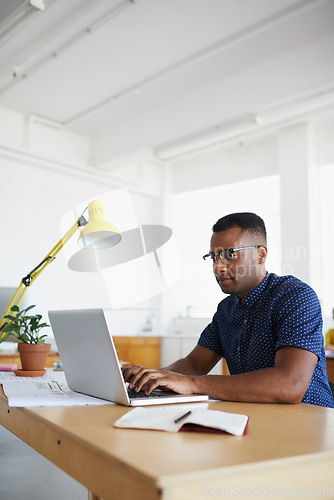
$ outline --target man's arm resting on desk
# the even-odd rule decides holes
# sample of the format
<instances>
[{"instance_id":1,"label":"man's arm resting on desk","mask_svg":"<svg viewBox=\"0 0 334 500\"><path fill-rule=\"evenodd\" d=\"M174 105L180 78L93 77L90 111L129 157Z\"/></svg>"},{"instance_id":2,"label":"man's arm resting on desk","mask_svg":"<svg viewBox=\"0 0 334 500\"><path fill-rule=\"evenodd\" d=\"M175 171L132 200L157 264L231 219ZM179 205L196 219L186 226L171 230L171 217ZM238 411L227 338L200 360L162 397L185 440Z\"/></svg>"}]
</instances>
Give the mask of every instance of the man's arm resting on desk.
<instances>
[{"instance_id":1,"label":"man's arm resting on desk","mask_svg":"<svg viewBox=\"0 0 334 500\"><path fill-rule=\"evenodd\" d=\"M211 398L231 401L276 403L300 403L310 383L318 358L314 353L297 347L286 346L279 349L276 354L274 367L267 368L243 374L226 376L218 375L202 375L209 371L219 359L218 355L201 346L196 346L194 350L186 357L172 364L165 369L157 370L134 366L126 367L123 371L125 380L130 382L130 386L140 390L144 389L148 394L157 387L175 391L182 394L199 393L209 394Z\"/></svg>"}]
</instances>

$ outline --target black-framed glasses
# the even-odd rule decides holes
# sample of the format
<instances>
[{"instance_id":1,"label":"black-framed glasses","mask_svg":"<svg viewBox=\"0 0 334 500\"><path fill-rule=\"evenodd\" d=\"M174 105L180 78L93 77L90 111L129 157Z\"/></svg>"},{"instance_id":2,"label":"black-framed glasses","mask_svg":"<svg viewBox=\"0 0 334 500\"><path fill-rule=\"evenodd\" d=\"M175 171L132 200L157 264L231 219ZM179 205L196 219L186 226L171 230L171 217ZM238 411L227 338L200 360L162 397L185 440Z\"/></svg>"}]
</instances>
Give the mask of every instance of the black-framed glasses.
<instances>
[{"instance_id":1,"label":"black-framed glasses","mask_svg":"<svg viewBox=\"0 0 334 500\"><path fill-rule=\"evenodd\" d=\"M212 252L210 252L202 257L207 262L214 264L218 261L217 260L218 256L222 262L224 258L225 260L232 261L235 257L236 256L235 252L252 248L258 248L262 245L253 245L249 246L241 247L237 248L233 248L223 249L216 253Z\"/></svg>"}]
</instances>

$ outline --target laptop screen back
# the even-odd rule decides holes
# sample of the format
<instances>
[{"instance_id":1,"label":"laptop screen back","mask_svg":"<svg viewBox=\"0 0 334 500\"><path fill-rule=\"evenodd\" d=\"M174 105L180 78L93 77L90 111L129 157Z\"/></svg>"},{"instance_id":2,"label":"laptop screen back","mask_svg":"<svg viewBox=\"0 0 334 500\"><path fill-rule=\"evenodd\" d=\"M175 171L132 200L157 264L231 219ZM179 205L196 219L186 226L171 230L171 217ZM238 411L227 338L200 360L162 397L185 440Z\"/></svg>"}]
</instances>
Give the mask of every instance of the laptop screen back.
<instances>
[{"instance_id":1,"label":"laptop screen back","mask_svg":"<svg viewBox=\"0 0 334 500\"><path fill-rule=\"evenodd\" d=\"M68 385L72 390L96 397L128 405L128 399L117 355L112 337L109 332L103 309L89 309L82 310L49 311L49 316L58 349Z\"/></svg>"}]
</instances>

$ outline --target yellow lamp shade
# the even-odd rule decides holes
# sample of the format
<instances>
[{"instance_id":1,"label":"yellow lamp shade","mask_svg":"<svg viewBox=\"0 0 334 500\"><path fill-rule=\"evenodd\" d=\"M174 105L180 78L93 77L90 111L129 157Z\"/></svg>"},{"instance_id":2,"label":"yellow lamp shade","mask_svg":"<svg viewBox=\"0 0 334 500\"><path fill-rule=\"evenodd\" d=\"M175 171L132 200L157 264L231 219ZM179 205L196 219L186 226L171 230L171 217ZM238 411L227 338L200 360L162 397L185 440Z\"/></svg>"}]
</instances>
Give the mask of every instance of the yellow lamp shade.
<instances>
[{"instance_id":1,"label":"yellow lamp shade","mask_svg":"<svg viewBox=\"0 0 334 500\"><path fill-rule=\"evenodd\" d=\"M105 219L105 214L103 204L98 201L92 201L89 205L89 222L82 229L77 242L82 246L89 249L101 249L111 247L115 245L121 241L122 237L120 233L116 227Z\"/></svg>"}]
</instances>

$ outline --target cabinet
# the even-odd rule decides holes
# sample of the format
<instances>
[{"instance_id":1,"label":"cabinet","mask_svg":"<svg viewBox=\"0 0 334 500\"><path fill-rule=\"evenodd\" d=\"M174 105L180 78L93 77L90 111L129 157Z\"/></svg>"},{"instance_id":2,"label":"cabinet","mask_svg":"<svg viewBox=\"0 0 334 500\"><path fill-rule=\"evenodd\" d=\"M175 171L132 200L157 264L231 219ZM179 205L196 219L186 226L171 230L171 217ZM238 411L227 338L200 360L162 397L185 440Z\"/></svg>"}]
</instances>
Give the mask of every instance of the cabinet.
<instances>
[{"instance_id":1,"label":"cabinet","mask_svg":"<svg viewBox=\"0 0 334 500\"><path fill-rule=\"evenodd\" d=\"M152 368L160 368L160 337L128 337L122 336L120 337L113 337L119 359L122 361L145 366ZM21 367L20 359L18 353L9 353L11 354L0 353L0 363L16 363L20 369ZM48 355L46 367L53 367L54 362L56 362L60 360L58 353L53 352Z\"/></svg>"},{"instance_id":2,"label":"cabinet","mask_svg":"<svg viewBox=\"0 0 334 500\"><path fill-rule=\"evenodd\" d=\"M160 337L125 337L113 337L119 360L124 362L128 362L131 364L136 364L152 368L160 368L160 354L161 346Z\"/></svg>"},{"instance_id":3,"label":"cabinet","mask_svg":"<svg viewBox=\"0 0 334 500\"><path fill-rule=\"evenodd\" d=\"M328 380L333 383L334 383L334 357L326 357L326 363Z\"/></svg>"}]
</instances>

